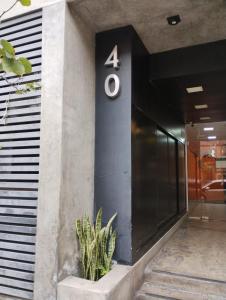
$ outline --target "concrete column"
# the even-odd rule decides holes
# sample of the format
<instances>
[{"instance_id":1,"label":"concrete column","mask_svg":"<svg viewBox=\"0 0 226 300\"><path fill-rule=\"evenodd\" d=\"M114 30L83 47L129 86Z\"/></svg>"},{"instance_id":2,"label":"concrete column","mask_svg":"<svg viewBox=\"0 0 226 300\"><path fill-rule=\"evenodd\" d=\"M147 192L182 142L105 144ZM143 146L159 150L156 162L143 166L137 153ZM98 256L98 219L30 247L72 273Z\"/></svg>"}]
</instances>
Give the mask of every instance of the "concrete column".
<instances>
[{"instance_id":1,"label":"concrete column","mask_svg":"<svg viewBox=\"0 0 226 300\"><path fill-rule=\"evenodd\" d=\"M35 282L34 297L35 300L43 299L56 300L55 285L57 284L58 272L58 233L60 229L59 210L60 212L60 197L62 181L62 148L63 90L64 57L65 5L63 2L57 5L50 6L43 10L43 33L42 56L42 82L41 117L41 134L40 157L39 193L38 202L38 218L37 227L36 250Z\"/></svg>"},{"instance_id":2,"label":"concrete column","mask_svg":"<svg viewBox=\"0 0 226 300\"><path fill-rule=\"evenodd\" d=\"M58 281L71 274L77 274L77 258L78 254L74 228L74 221L85 213L92 216L93 212L94 142L95 96L94 37L91 31L75 16L74 17L67 5L63 1L43 9L43 36L42 87L42 107L40 163L40 176L36 256L34 300L57 300L56 286Z\"/></svg>"}]
</instances>

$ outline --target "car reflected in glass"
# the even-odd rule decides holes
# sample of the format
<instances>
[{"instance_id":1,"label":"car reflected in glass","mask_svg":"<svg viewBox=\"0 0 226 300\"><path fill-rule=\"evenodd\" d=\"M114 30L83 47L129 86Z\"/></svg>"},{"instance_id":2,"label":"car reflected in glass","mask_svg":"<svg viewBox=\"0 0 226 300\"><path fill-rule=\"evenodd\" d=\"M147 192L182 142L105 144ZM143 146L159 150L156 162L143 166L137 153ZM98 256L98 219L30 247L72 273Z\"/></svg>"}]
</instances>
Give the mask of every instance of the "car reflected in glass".
<instances>
[{"instance_id":1,"label":"car reflected in glass","mask_svg":"<svg viewBox=\"0 0 226 300\"><path fill-rule=\"evenodd\" d=\"M226 179L224 179L219 180L214 180L205 185L201 188L201 199L205 200L209 202L214 202L214 203L223 201L225 204L226 199L226 195L225 197L226 191Z\"/></svg>"}]
</instances>

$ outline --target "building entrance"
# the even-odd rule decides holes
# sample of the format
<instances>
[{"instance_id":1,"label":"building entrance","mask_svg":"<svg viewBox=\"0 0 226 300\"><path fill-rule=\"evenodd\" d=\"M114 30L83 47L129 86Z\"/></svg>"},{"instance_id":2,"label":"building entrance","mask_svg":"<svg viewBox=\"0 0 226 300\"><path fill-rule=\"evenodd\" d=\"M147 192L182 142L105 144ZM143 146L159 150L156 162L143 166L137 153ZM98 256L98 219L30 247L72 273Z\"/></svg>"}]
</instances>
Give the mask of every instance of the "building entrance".
<instances>
[{"instance_id":1,"label":"building entrance","mask_svg":"<svg viewBox=\"0 0 226 300\"><path fill-rule=\"evenodd\" d=\"M194 218L201 219L205 221L226 221L226 136L225 134L226 122L221 122L217 123L197 124L191 126L187 126L188 150L187 152L188 168L188 201L190 218Z\"/></svg>"}]
</instances>

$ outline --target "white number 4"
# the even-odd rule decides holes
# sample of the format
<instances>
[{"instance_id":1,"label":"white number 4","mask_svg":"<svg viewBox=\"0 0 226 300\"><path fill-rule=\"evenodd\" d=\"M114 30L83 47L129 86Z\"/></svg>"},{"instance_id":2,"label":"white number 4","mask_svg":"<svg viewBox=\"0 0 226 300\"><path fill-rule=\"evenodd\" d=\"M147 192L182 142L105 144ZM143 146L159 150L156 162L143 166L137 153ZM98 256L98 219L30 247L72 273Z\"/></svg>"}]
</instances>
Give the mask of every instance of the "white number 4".
<instances>
[{"instance_id":1,"label":"white number 4","mask_svg":"<svg viewBox=\"0 0 226 300\"><path fill-rule=\"evenodd\" d=\"M104 65L107 66L113 66L114 68L118 68L119 66L119 62L120 62L118 58L118 47L116 44L112 51L105 63Z\"/></svg>"}]
</instances>

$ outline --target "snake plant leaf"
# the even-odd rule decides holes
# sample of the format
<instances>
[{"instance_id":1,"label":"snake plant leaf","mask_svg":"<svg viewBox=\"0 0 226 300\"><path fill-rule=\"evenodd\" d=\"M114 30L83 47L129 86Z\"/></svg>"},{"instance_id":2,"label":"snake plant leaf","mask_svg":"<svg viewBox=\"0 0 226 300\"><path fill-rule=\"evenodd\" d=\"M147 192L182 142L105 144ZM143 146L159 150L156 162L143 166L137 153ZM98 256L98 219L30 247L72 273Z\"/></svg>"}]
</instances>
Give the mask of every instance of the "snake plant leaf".
<instances>
[{"instance_id":1,"label":"snake plant leaf","mask_svg":"<svg viewBox=\"0 0 226 300\"><path fill-rule=\"evenodd\" d=\"M86 215L83 219L82 223L83 233L84 237L87 237L87 227L88 227L87 223L87 219Z\"/></svg>"},{"instance_id":2,"label":"snake plant leaf","mask_svg":"<svg viewBox=\"0 0 226 300\"><path fill-rule=\"evenodd\" d=\"M79 220L76 220L76 228L77 234L80 240L82 237L82 229L81 220L77 219Z\"/></svg>"},{"instance_id":3,"label":"snake plant leaf","mask_svg":"<svg viewBox=\"0 0 226 300\"><path fill-rule=\"evenodd\" d=\"M110 238L109 242L108 253L108 258L111 262L113 254L115 249L116 237L116 232L114 231Z\"/></svg>"},{"instance_id":4,"label":"snake plant leaf","mask_svg":"<svg viewBox=\"0 0 226 300\"><path fill-rule=\"evenodd\" d=\"M84 278L95 281L99 279L110 271L112 264L112 258L115 248L116 234L112 229L112 224L116 216L116 215L113 216L105 227L102 227L102 208L97 215L95 224L91 225L90 219L86 216L81 219L76 221L76 232L80 246L80 258L82 270L82 274Z\"/></svg>"},{"instance_id":5,"label":"snake plant leaf","mask_svg":"<svg viewBox=\"0 0 226 300\"><path fill-rule=\"evenodd\" d=\"M105 233L105 227L101 229L99 233L99 236L100 240L103 240L103 237Z\"/></svg>"},{"instance_id":6,"label":"snake plant leaf","mask_svg":"<svg viewBox=\"0 0 226 300\"><path fill-rule=\"evenodd\" d=\"M96 227L96 232L99 232L101 230L102 222L102 209L100 208L97 214L96 220L96 224L95 229Z\"/></svg>"},{"instance_id":7,"label":"snake plant leaf","mask_svg":"<svg viewBox=\"0 0 226 300\"><path fill-rule=\"evenodd\" d=\"M113 215L109 221L106 227L106 234L108 237L109 233L109 232L113 222L117 215L117 213Z\"/></svg>"}]
</instances>

